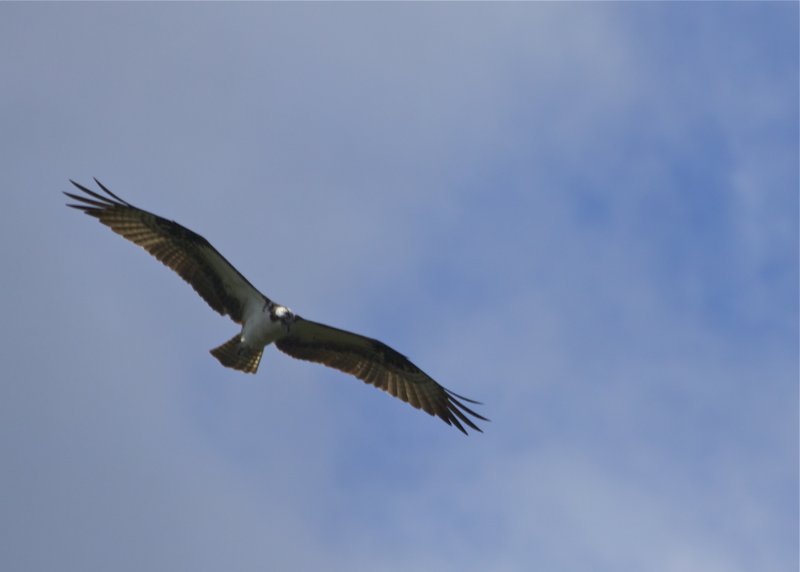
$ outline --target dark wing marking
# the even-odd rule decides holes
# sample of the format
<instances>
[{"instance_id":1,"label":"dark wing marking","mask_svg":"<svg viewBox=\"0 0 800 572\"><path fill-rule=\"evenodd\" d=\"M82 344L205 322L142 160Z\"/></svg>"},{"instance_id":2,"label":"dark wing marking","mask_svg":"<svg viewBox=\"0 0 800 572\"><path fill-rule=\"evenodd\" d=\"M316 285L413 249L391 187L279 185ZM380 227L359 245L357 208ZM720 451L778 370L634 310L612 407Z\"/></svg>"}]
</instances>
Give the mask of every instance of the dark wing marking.
<instances>
[{"instance_id":1,"label":"dark wing marking","mask_svg":"<svg viewBox=\"0 0 800 572\"><path fill-rule=\"evenodd\" d=\"M353 375L367 383L371 384L412 405L440 418L467 434L463 424L477 431L482 431L467 415L486 421L488 420L470 409L463 402L474 404L478 403L447 390L426 374L400 353L379 341L363 336L303 319L297 316L289 334L274 343L280 350L295 358L320 363Z\"/></svg>"},{"instance_id":2,"label":"dark wing marking","mask_svg":"<svg viewBox=\"0 0 800 572\"><path fill-rule=\"evenodd\" d=\"M86 195L63 193L79 203L66 205L78 209L94 217L120 235L145 249L163 263L176 272L216 311L223 315L229 315L236 323L242 323L244 308L248 300L265 300L264 296L254 287L203 237L177 223L138 208L121 199L95 179L95 181L108 196L103 196L73 181L69 181Z\"/></svg>"}]
</instances>

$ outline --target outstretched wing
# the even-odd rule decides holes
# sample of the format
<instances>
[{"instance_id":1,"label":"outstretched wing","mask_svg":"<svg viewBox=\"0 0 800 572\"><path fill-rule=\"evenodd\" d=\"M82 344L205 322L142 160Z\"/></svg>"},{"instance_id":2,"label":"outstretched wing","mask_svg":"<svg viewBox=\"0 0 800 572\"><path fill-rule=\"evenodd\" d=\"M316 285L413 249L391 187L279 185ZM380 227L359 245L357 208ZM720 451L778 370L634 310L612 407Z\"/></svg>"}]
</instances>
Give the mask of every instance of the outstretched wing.
<instances>
[{"instance_id":1,"label":"outstretched wing","mask_svg":"<svg viewBox=\"0 0 800 572\"><path fill-rule=\"evenodd\" d=\"M426 374L404 356L390 347L377 340L303 319L298 316L292 325L289 334L274 343L280 350L295 358L320 363L353 375L367 383L371 384L410 404L442 419L449 425L454 425L466 435L465 425L477 431L482 431L467 415L485 421L489 420L470 409L462 402L479 403L450 392Z\"/></svg>"},{"instance_id":2,"label":"outstretched wing","mask_svg":"<svg viewBox=\"0 0 800 572\"><path fill-rule=\"evenodd\" d=\"M96 218L115 232L145 249L163 263L176 272L216 311L223 315L228 315L237 323L242 323L244 308L249 300L265 300L263 295L253 286L203 237L173 221L168 220L134 206L120 199L96 179L94 180L108 196L101 195L75 182L69 181L85 195L63 193L79 203L68 205Z\"/></svg>"}]
</instances>

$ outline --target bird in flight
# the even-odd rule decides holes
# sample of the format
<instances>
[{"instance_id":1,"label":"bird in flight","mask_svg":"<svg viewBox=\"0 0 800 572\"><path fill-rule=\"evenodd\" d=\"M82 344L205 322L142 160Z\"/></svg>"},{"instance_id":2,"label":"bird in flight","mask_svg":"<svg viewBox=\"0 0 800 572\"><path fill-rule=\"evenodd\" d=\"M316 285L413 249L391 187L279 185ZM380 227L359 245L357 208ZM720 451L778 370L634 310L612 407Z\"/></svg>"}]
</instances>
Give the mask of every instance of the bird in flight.
<instances>
[{"instance_id":1,"label":"bird in flight","mask_svg":"<svg viewBox=\"0 0 800 572\"><path fill-rule=\"evenodd\" d=\"M84 194L63 193L78 203L66 205L94 217L120 235L143 248L182 277L218 313L228 316L242 327L240 333L209 352L224 366L249 373L256 373L265 347L273 343L283 352L295 358L323 364L354 376L440 419L467 434L466 427L482 432L473 419L489 421L464 403L478 404L443 387L396 350L377 340L305 319L262 294L203 237L179 224L136 207L120 198L95 179L105 196L71 180L72 184Z\"/></svg>"}]
</instances>

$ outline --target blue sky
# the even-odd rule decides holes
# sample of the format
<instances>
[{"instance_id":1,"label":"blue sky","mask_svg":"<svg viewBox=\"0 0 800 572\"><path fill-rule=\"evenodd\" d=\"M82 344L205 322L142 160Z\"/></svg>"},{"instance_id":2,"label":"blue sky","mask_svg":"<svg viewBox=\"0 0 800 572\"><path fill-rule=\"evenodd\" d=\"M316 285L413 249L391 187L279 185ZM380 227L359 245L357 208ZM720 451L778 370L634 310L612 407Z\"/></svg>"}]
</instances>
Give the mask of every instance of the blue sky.
<instances>
[{"instance_id":1,"label":"blue sky","mask_svg":"<svg viewBox=\"0 0 800 572\"><path fill-rule=\"evenodd\" d=\"M798 8L796 3L410 4L15 4L0 4L0 121L4 207L0 211L4 301L2 326L0 564L6 570L350 570L743 571L798 569ZM94 175L130 202L182 223L205 236L264 293L309 318L377 337L406 354L447 388L483 401L487 432L469 437L336 371L291 359L270 347L255 378L224 369L207 352L237 331L164 267L96 222L63 206L68 177L88 183Z\"/></svg>"}]
</instances>

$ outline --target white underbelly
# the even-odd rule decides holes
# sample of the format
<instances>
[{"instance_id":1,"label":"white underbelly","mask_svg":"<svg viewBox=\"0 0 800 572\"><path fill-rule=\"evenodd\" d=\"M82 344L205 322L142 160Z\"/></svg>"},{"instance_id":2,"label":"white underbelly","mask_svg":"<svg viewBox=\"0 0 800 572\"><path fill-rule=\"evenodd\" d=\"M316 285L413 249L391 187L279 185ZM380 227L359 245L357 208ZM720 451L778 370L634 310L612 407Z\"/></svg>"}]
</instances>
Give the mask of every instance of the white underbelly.
<instances>
[{"instance_id":1,"label":"white underbelly","mask_svg":"<svg viewBox=\"0 0 800 572\"><path fill-rule=\"evenodd\" d=\"M257 312L246 320L242 329L242 342L253 348L260 348L273 342L285 334L285 328L280 320L275 321L271 320L269 310Z\"/></svg>"}]
</instances>

